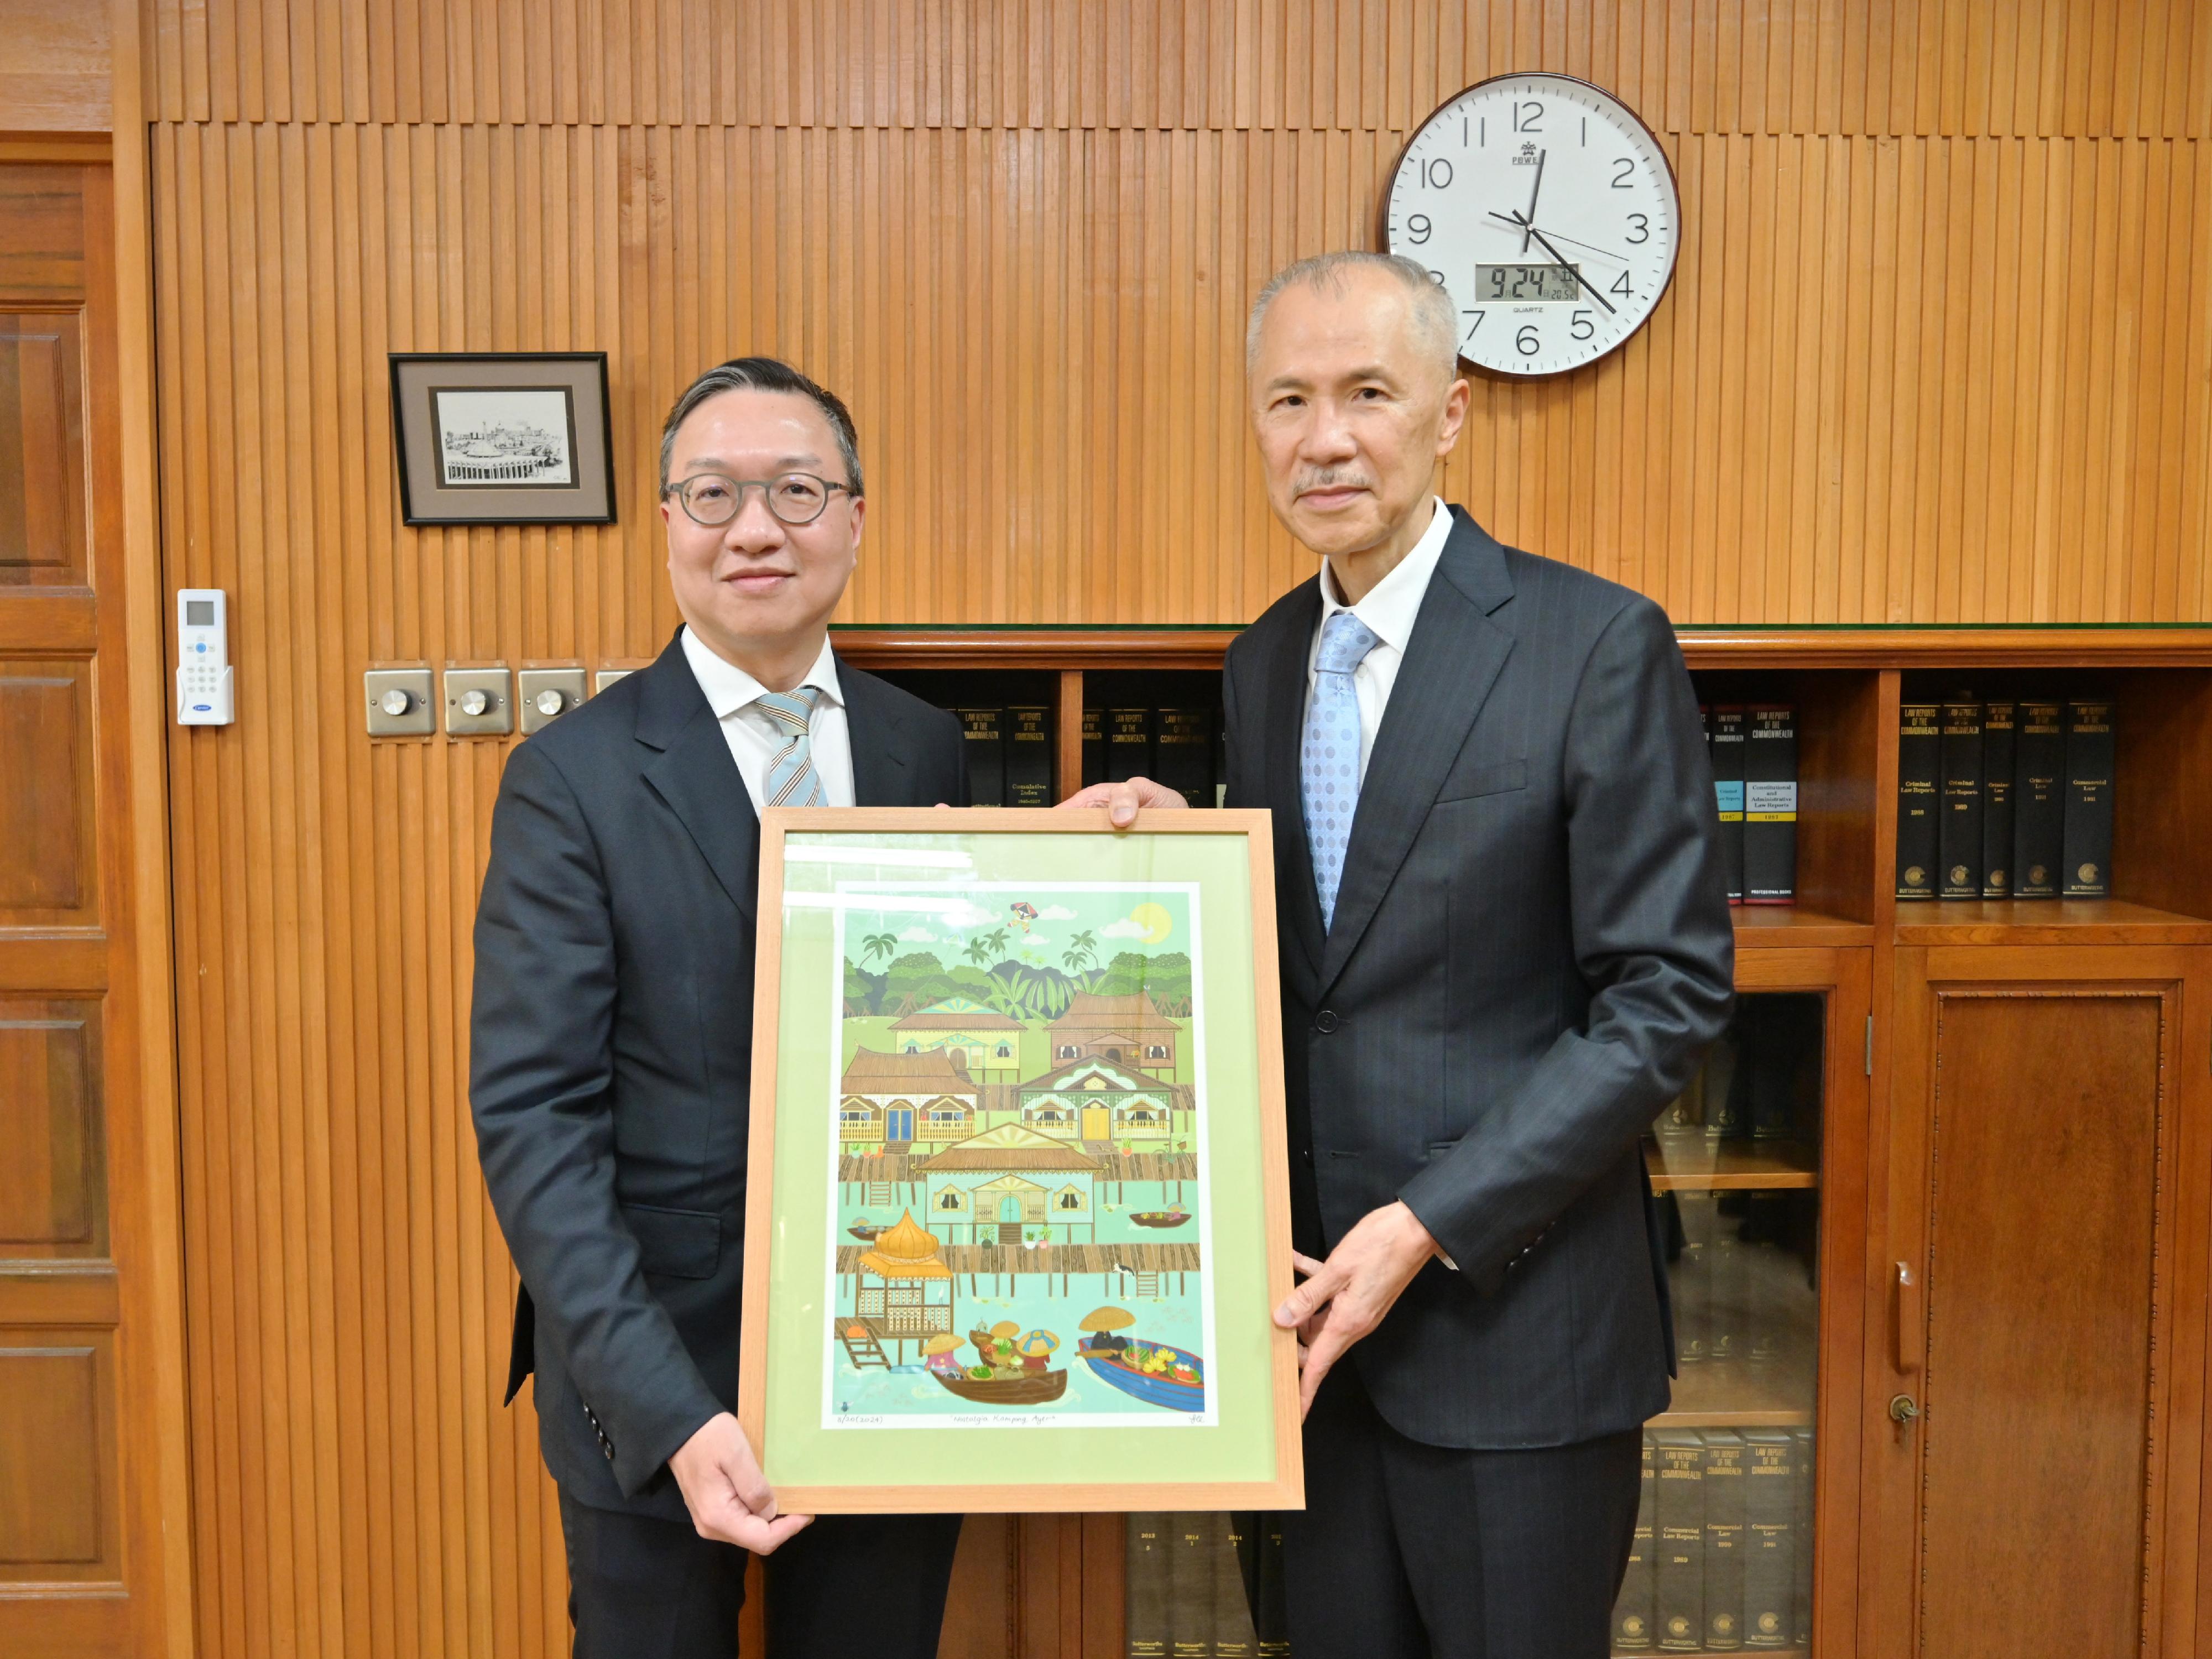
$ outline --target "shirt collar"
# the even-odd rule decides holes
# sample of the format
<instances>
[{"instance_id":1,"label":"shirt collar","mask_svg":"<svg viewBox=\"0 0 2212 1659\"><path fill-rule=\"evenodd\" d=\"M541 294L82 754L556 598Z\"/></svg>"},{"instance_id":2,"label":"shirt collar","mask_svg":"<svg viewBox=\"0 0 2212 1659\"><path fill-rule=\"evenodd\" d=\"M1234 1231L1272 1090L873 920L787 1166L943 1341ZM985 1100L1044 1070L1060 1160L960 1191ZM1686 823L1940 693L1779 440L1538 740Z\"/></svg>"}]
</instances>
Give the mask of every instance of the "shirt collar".
<instances>
[{"instance_id":1,"label":"shirt collar","mask_svg":"<svg viewBox=\"0 0 2212 1659\"><path fill-rule=\"evenodd\" d=\"M1402 654L1407 647L1420 606L1452 527L1450 510L1440 498L1434 498L1433 515L1426 530L1408 553L1356 605L1346 606L1339 596L1334 569L1325 557L1320 586L1322 601L1322 624L1337 611L1351 609L1381 642Z\"/></svg>"},{"instance_id":2,"label":"shirt collar","mask_svg":"<svg viewBox=\"0 0 2212 1659\"><path fill-rule=\"evenodd\" d=\"M681 636L685 656L716 720L724 720L767 695L767 689L750 674L720 656L703 642L687 624ZM826 635L819 653L800 684L817 688L830 702L842 708L843 701L833 651Z\"/></svg>"}]
</instances>

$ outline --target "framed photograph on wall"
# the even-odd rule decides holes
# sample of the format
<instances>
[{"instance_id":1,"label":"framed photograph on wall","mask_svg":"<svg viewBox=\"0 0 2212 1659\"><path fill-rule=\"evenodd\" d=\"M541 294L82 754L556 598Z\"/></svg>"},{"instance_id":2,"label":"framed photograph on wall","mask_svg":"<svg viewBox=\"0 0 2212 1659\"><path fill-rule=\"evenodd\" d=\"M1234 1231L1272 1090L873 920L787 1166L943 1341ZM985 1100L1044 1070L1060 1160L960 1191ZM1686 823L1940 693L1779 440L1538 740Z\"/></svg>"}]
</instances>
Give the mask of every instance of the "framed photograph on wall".
<instances>
[{"instance_id":1,"label":"framed photograph on wall","mask_svg":"<svg viewBox=\"0 0 2212 1659\"><path fill-rule=\"evenodd\" d=\"M1265 811L1164 812L1118 834L1097 813L1039 810L770 810L763 820L739 1415L787 1512L1053 1511L1298 1507L1302 1501L1295 1338L1270 1320L1291 1284L1270 823Z\"/></svg>"},{"instance_id":2,"label":"framed photograph on wall","mask_svg":"<svg viewBox=\"0 0 2212 1659\"><path fill-rule=\"evenodd\" d=\"M390 368L403 520L409 526L488 524L612 523L615 518L606 354L586 353L391 354Z\"/></svg>"}]
</instances>

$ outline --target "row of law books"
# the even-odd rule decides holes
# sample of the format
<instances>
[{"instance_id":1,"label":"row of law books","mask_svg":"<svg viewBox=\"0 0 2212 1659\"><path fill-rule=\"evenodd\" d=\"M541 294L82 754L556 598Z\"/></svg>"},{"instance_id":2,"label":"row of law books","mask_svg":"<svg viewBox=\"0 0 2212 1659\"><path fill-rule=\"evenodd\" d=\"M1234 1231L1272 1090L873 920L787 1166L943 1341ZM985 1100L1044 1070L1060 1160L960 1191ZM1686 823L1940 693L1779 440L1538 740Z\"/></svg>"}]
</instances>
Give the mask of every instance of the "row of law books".
<instances>
[{"instance_id":1,"label":"row of law books","mask_svg":"<svg viewBox=\"0 0 2212 1659\"><path fill-rule=\"evenodd\" d=\"M1280 1517L1266 1512L1139 1512L1127 1516L1125 1615L1127 1659L1285 1659L1290 1651L1283 1589Z\"/></svg>"},{"instance_id":2,"label":"row of law books","mask_svg":"<svg viewBox=\"0 0 2212 1659\"><path fill-rule=\"evenodd\" d=\"M963 725L972 804L981 806L1048 807L1055 804L1052 709L1048 705L1035 704L1002 707L958 707L952 710Z\"/></svg>"},{"instance_id":3,"label":"row of law books","mask_svg":"<svg viewBox=\"0 0 2212 1659\"><path fill-rule=\"evenodd\" d=\"M1085 707L1082 724L1082 777L1085 786L1142 776L1180 791L1192 806L1218 806L1226 790L1226 770L1219 709L1206 704L1192 704L1175 707Z\"/></svg>"},{"instance_id":4,"label":"row of law books","mask_svg":"<svg viewBox=\"0 0 2212 1659\"><path fill-rule=\"evenodd\" d=\"M1811 1191L1725 1191L1678 1189L1659 1195L1666 1233L1679 1376L1686 1386L1695 1385L1690 1371L1700 1367L1730 1367L1734 1381L1753 1381L1763 1397L1791 1400L1802 1386L1808 1407L1817 1322L1817 1200Z\"/></svg>"},{"instance_id":5,"label":"row of law books","mask_svg":"<svg viewBox=\"0 0 2212 1659\"><path fill-rule=\"evenodd\" d=\"M1939 701L1905 701L1900 707L1896 891L1899 900L2102 898L2111 896L2114 779L2113 705L2108 699L1981 698L1963 691Z\"/></svg>"},{"instance_id":6,"label":"row of law books","mask_svg":"<svg viewBox=\"0 0 2212 1659\"><path fill-rule=\"evenodd\" d=\"M1617 1653L1772 1651L1806 1649L1811 1638L1813 1562L1813 1431L1804 1426L1647 1430L1644 1439L1642 1492L1629 1566L1613 1612L1613 1645Z\"/></svg>"},{"instance_id":7,"label":"row of law books","mask_svg":"<svg viewBox=\"0 0 2212 1659\"><path fill-rule=\"evenodd\" d=\"M1713 778L1730 903L1760 905L1795 902L1798 779L1796 710L1784 704L1701 704Z\"/></svg>"},{"instance_id":8,"label":"row of law books","mask_svg":"<svg viewBox=\"0 0 2212 1659\"><path fill-rule=\"evenodd\" d=\"M1810 994L1766 994L1745 997L1691 1083L1659 1114L1652 1130L1667 1167L1693 1167L1714 1143L1740 1139L1819 1143L1825 1014L1822 998Z\"/></svg>"}]
</instances>

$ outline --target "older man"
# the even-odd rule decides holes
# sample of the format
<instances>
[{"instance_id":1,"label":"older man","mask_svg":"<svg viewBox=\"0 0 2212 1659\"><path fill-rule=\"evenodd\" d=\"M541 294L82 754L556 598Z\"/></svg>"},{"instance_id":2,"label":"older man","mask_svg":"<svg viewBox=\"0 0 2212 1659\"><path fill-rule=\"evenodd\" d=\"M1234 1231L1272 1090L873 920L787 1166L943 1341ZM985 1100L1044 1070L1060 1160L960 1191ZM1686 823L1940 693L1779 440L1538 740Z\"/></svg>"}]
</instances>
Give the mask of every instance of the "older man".
<instances>
[{"instance_id":1,"label":"older man","mask_svg":"<svg viewBox=\"0 0 2212 1659\"><path fill-rule=\"evenodd\" d=\"M1655 603L1580 570L1503 546L1431 490L1468 409L1447 295L1410 260L1348 252L1300 261L1268 283L1253 309L1247 350L1251 414L1273 510L1322 565L1233 645L1224 670L1230 803L1274 813L1297 1288L1275 1317L1301 1331L1308 1508L1285 1523L1293 1648L1304 1659L1370 1655L1601 1659L1638 1507L1639 1425L1666 1405L1673 1346L1662 1254L1638 1138L1722 1029L1732 1000L1732 941L1697 704L1668 619ZM1085 792L1121 820L1180 798L1141 781Z\"/></svg>"},{"instance_id":2,"label":"older man","mask_svg":"<svg viewBox=\"0 0 2212 1659\"><path fill-rule=\"evenodd\" d=\"M521 1275L508 1397L534 1368L542 1453L559 1489L578 1658L725 1659L735 1654L747 1550L767 1555L769 1645L779 1656L933 1656L959 1524L957 1516L782 1516L736 1418L759 810L769 805L965 804L963 743L955 718L836 659L825 629L856 564L865 512L857 436L842 402L787 364L750 357L709 369L678 399L664 426L659 461L671 587L684 624L653 665L621 681L514 750L502 779L476 931L471 1095L486 1183Z\"/></svg>"}]
</instances>

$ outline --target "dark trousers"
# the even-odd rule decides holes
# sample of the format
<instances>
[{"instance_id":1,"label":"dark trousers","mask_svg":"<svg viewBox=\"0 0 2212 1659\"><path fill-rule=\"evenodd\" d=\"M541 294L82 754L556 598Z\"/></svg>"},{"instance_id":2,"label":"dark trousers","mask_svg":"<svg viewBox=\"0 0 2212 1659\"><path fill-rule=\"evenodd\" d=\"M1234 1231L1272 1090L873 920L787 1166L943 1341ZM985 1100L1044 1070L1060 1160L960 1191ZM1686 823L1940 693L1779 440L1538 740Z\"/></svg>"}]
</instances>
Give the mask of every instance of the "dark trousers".
<instances>
[{"instance_id":1,"label":"dark trousers","mask_svg":"<svg viewBox=\"0 0 2212 1659\"><path fill-rule=\"evenodd\" d=\"M1306 1509L1283 1515L1290 1636L1296 1659L1606 1659L1612 1611L1631 1549L1639 1493L1641 1435L1636 1429L1570 1446L1528 1450L1461 1450L1419 1443L1396 1432L1377 1415L1348 1357L1330 1370L1304 1428Z\"/></svg>"},{"instance_id":2,"label":"dark trousers","mask_svg":"<svg viewBox=\"0 0 2212 1659\"><path fill-rule=\"evenodd\" d=\"M842 1516L821 1517L765 1559L767 1645L776 1659L934 1659L961 1519L958 1516ZM735 1547L702 1538L690 1524L579 1505L563 1493L560 1504L569 1575L574 1659L729 1659L737 1655L747 1554Z\"/></svg>"}]
</instances>

